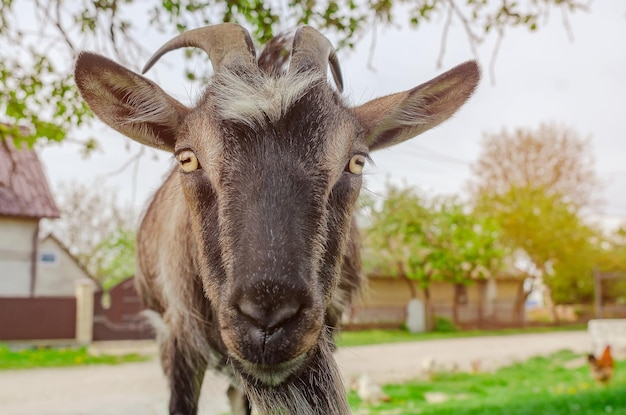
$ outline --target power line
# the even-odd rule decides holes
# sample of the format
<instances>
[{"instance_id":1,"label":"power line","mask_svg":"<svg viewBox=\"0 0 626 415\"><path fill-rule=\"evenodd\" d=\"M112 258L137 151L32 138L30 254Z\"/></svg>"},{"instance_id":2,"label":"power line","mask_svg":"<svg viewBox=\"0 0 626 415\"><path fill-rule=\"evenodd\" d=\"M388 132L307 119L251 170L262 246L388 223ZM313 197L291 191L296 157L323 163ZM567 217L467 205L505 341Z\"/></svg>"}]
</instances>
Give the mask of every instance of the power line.
<instances>
[{"instance_id":1,"label":"power line","mask_svg":"<svg viewBox=\"0 0 626 415\"><path fill-rule=\"evenodd\" d=\"M404 150L405 153L408 153L416 157L423 158L427 160L432 161L436 160L454 164L468 166L466 165L472 164L468 161L452 156L447 155L423 146L416 144L412 143L406 146ZM417 152L421 151L422 153Z\"/></svg>"}]
</instances>

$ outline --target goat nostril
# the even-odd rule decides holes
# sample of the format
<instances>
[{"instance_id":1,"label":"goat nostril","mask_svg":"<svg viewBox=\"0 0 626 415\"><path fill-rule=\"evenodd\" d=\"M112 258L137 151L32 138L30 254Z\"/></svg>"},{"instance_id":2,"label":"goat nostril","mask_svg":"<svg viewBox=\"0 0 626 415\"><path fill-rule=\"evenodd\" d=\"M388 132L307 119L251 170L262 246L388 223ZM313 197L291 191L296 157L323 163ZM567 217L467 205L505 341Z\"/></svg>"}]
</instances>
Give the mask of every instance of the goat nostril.
<instances>
[{"instance_id":1,"label":"goat nostril","mask_svg":"<svg viewBox=\"0 0 626 415\"><path fill-rule=\"evenodd\" d=\"M297 303L289 303L282 305L279 309L274 312L272 317L267 327L270 328L274 328L279 326L288 321L298 313L300 309L300 305Z\"/></svg>"},{"instance_id":2,"label":"goat nostril","mask_svg":"<svg viewBox=\"0 0 626 415\"><path fill-rule=\"evenodd\" d=\"M244 299L237 305L240 313L250 318L255 321L262 320L264 317L263 312L260 307L256 306L255 304L250 301Z\"/></svg>"},{"instance_id":3,"label":"goat nostril","mask_svg":"<svg viewBox=\"0 0 626 415\"><path fill-rule=\"evenodd\" d=\"M246 299L244 299L239 302L238 307L240 313L250 318L259 328L266 329L271 329L279 327L295 316L299 312L301 307L299 303L295 302L288 302L272 307L265 307Z\"/></svg>"}]
</instances>

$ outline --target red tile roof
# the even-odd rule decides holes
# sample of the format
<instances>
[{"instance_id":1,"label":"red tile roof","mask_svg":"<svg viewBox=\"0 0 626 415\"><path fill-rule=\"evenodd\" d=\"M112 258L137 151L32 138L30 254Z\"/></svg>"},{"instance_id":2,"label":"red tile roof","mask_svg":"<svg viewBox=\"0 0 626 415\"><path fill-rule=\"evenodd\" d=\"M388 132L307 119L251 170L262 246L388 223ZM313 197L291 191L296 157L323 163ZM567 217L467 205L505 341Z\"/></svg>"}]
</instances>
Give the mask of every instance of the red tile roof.
<instances>
[{"instance_id":1,"label":"red tile roof","mask_svg":"<svg viewBox=\"0 0 626 415\"><path fill-rule=\"evenodd\" d=\"M23 144L21 148L16 148L12 139L8 138L4 140L0 139L0 216L10 216L40 218L59 218L59 211L51 194L44 171L35 151Z\"/></svg>"}]
</instances>

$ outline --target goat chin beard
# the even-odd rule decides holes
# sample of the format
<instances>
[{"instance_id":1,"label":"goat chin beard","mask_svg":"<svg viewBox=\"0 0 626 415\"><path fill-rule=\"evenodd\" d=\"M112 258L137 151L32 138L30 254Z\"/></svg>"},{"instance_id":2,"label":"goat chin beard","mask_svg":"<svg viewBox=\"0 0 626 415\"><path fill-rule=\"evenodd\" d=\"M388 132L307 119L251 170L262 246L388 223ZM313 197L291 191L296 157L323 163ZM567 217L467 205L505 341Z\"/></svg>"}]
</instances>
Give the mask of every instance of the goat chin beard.
<instances>
[{"instance_id":1,"label":"goat chin beard","mask_svg":"<svg viewBox=\"0 0 626 415\"><path fill-rule=\"evenodd\" d=\"M263 415L350 415L351 413L347 402L345 388L338 368L333 356L334 347L329 339L320 339L317 346L309 352L309 357L303 366L281 383L275 385L271 385L249 376L238 376L240 383L256 411Z\"/></svg>"}]
</instances>

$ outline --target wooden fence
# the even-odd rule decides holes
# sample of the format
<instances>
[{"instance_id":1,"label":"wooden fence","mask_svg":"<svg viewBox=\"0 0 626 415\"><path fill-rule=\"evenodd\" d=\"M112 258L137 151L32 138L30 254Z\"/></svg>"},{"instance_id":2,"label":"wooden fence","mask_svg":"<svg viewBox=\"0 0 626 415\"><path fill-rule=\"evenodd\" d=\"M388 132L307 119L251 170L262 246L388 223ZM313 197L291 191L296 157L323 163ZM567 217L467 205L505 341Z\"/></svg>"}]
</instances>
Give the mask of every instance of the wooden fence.
<instances>
[{"instance_id":1,"label":"wooden fence","mask_svg":"<svg viewBox=\"0 0 626 415\"><path fill-rule=\"evenodd\" d=\"M105 294L100 290L96 291L93 282L77 285L76 297L42 297L0 298L0 341L59 340L75 341L79 343L88 343L92 341L149 339L154 338L154 334L146 318L142 315L143 307L134 287L134 278L129 278L116 286L109 291L109 306L104 306L102 301Z\"/></svg>"},{"instance_id":2,"label":"wooden fence","mask_svg":"<svg viewBox=\"0 0 626 415\"><path fill-rule=\"evenodd\" d=\"M0 340L29 340L52 339L74 339L76 334L76 299L72 297L38 297L36 298L0 298Z\"/></svg>"}]
</instances>

